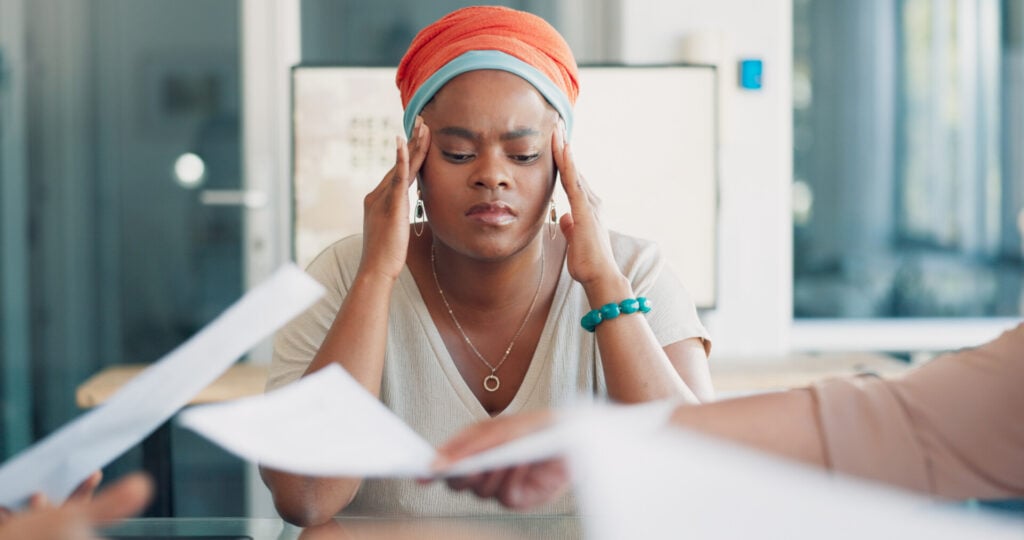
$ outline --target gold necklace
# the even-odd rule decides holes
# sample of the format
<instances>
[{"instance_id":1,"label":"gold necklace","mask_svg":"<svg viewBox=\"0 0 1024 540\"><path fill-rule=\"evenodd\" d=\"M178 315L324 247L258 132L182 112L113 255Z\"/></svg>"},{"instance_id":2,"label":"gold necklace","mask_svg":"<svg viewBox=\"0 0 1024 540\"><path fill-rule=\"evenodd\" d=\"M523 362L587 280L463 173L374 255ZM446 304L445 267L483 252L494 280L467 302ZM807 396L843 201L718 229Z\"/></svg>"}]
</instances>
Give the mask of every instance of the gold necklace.
<instances>
[{"instance_id":1,"label":"gold necklace","mask_svg":"<svg viewBox=\"0 0 1024 540\"><path fill-rule=\"evenodd\" d=\"M451 319L466 343L477 357L492 372L483 379L483 388L489 392L496 392L500 387L500 380L495 373L508 358L515 342L524 329L530 317L538 299L543 282L545 270L545 251L542 245L541 264L541 271L536 290L526 315L520 326L505 350L500 361L493 366L488 362L471 341L456 318L452 309L440 285L436 271L435 254L435 247L431 245L431 268L435 284Z\"/></svg>"}]
</instances>

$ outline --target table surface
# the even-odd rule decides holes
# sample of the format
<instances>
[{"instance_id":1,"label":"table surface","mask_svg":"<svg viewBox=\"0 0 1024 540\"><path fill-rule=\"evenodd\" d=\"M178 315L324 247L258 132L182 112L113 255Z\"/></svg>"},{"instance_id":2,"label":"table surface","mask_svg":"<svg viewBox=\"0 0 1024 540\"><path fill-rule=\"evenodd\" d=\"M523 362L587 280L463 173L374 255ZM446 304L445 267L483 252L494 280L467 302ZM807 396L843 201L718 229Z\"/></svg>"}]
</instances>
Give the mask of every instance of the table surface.
<instances>
[{"instance_id":1,"label":"table surface","mask_svg":"<svg viewBox=\"0 0 1024 540\"><path fill-rule=\"evenodd\" d=\"M800 354L794 353L781 358L724 358L712 356L709 365L714 387L720 398L749 393L805 387L816 381L828 378L869 374L890 377L906 372L913 365L888 355L872 353L852 353Z\"/></svg>"},{"instance_id":2,"label":"table surface","mask_svg":"<svg viewBox=\"0 0 1024 540\"><path fill-rule=\"evenodd\" d=\"M428 518L376 518L338 517L325 525L309 529L302 529L288 524L277 518L140 518L129 519L100 532L111 540L323 540L471 540L580 540L586 538L583 518L576 516L530 516L519 513L495 517ZM1012 525L1019 523L1024 527L1024 500L1015 500L994 508ZM969 513L977 512L991 518L993 507L965 504L965 510Z\"/></svg>"},{"instance_id":3,"label":"table surface","mask_svg":"<svg viewBox=\"0 0 1024 540\"><path fill-rule=\"evenodd\" d=\"M400 518L392 519L374 518L340 517L322 526L304 530L285 523L281 519L259 518L132 518L102 531L106 538L113 540L131 539L224 540L321 540L358 538L362 540L442 539L461 540L523 540L530 539L575 540L584 538L581 518L571 516L538 516L511 515L502 517L432 518Z\"/></svg>"},{"instance_id":4,"label":"table surface","mask_svg":"<svg viewBox=\"0 0 1024 540\"><path fill-rule=\"evenodd\" d=\"M860 353L832 354L824 355L797 354L775 359L764 358L744 359L711 357L710 366L714 387L722 396L805 386L822 378L870 373L886 376L896 375L909 369L910 365L892 357L880 354ZM260 394L264 391L268 370L265 364L235 364L188 403L197 404L230 400ZM142 364L127 364L107 367L86 380L77 388L76 401L80 408L91 408L103 403L125 384L149 366Z\"/></svg>"},{"instance_id":5,"label":"table surface","mask_svg":"<svg viewBox=\"0 0 1024 540\"><path fill-rule=\"evenodd\" d=\"M264 392L269 366L257 364L243 363L233 365L221 376L190 400L189 404L197 404L224 401L261 394ZM90 408L102 404L123 386L149 366L145 364L126 364L107 367L94 375L77 387L76 394L76 403L81 408Z\"/></svg>"}]
</instances>

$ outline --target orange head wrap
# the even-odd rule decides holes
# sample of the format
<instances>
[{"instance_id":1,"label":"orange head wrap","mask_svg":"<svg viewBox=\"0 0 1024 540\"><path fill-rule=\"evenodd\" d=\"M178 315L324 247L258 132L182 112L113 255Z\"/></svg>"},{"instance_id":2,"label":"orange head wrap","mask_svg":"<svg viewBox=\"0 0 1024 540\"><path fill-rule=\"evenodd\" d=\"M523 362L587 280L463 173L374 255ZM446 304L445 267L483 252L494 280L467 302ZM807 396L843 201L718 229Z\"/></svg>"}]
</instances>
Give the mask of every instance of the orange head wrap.
<instances>
[{"instance_id":1,"label":"orange head wrap","mask_svg":"<svg viewBox=\"0 0 1024 540\"><path fill-rule=\"evenodd\" d=\"M533 14L497 6L473 6L454 11L419 32L401 61L396 74L396 83L400 91L405 114L404 122L406 131L410 135L415 118L438 90L450 79L462 73L482 69L494 69L512 72L533 84L565 120L567 129L571 129L572 109L578 94L578 71L571 49L559 33L543 19Z\"/></svg>"}]
</instances>

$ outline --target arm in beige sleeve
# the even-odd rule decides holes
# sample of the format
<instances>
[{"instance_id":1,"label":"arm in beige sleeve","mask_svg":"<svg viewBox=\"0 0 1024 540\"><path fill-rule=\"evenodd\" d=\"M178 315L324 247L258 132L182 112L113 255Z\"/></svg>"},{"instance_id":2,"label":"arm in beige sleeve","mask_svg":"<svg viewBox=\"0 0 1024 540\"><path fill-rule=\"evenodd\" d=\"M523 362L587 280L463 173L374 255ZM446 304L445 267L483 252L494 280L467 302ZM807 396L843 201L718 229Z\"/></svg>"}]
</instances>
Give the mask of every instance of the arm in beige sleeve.
<instances>
[{"instance_id":1,"label":"arm in beige sleeve","mask_svg":"<svg viewBox=\"0 0 1024 540\"><path fill-rule=\"evenodd\" d=\"M899 378L888 380L873 378L826 381L816 385L823 437L832 468L841 472L887 482L906 488L950 499L1000 499L1024 496L1024 358L1024 324L985 344L941 356Z\"/></svg>"}]
</instances>

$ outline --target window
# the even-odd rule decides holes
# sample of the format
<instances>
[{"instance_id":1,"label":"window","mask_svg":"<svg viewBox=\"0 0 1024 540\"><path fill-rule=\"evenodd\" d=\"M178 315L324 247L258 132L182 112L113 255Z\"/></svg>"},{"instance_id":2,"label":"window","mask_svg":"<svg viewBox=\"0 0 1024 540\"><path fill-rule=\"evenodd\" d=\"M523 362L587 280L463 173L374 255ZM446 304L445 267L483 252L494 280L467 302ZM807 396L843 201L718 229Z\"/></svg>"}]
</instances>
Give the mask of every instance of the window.
<instances>
[{"instance_id":1,"label":"window","mask_svg":"<svg viewBox=\"0 0 1024 540\"><path fill-rule=\"evenodd\" d=\"M794 319L959 318L1020 317L1024 310L1024 120L1024 0L890 0L875 2L835 2L824 0L795 0L794 21Z\"/></svg>"}]
</instances>

